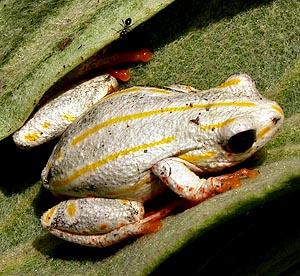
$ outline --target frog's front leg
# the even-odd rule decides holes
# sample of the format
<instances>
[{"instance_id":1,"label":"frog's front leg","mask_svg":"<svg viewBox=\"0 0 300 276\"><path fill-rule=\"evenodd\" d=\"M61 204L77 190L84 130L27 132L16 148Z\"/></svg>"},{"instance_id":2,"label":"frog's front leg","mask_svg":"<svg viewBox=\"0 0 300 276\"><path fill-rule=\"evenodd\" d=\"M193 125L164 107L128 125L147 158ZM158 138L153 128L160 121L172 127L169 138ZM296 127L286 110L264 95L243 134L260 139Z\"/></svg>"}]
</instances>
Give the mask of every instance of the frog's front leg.
<instances>
[{"instance_id":1,"label":"frog's front leg","mask_svg":"<svg viewBox=\"0 0 300 276\"><path fill-rule=\"evenodd\" d=\"M159 220L168 214L169 210L162 210L150 216L144 218L144 208L142 203L136 201L117 199L95 198L83 198L79 199L73 199L64 201L55 206L50 209L42 216L41 221L43 227L49 230L54 235L65 240L83 245L97 247L105 247L119 242L133 236L140 235L159 230L161 224Z\"/></svg>"},{"instance_id":2,"label":"frog's front leg","mask_svg":"<svg viewBox=\"0 0 300 276\"><path fill-rule=\"evenodd\" d=\"M208 179L200 178L186 166L187 162L177 158L167 158L156 163L152 168L153 173L158 177L172 190L180 196L190 201L196 202L200 202L215 195L240 186L240 182L239 179L243 177L256 177L259 172L245 169L242 169L234 173L213 177L209 177Z\"/></svg>"}]
</instances>

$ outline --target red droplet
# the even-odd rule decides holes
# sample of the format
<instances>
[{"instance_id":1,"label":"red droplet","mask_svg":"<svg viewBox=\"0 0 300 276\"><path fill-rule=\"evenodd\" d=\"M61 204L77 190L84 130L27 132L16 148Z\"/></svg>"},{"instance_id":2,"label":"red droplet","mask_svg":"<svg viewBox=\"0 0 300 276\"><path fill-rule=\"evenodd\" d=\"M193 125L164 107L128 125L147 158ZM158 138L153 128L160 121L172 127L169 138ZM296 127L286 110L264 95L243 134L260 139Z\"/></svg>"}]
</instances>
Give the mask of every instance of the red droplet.
<instances>
[{"instance_id":1,"label":"red droplet","mask_svg":"<svg viewBox=\"0 0 300 276\"><path fill-rule=\"evenodd\" d=\"M130 71L126 69L121 70L113 69L108 69L104 71L108 72L107 73L120 80L125 82L129 80L130 78Z\"/></svg>"}]
</instances>

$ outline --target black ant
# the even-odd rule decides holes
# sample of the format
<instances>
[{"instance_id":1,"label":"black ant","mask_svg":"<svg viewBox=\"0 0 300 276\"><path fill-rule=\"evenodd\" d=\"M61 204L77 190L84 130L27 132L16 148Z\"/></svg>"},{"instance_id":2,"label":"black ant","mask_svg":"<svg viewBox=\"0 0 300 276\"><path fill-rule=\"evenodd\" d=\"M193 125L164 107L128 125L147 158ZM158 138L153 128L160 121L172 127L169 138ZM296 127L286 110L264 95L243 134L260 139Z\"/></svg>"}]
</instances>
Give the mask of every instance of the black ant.
<instances>
[{"instance_id":1,"label":"black ant","mask_svg":"<svg viewBox=\"0 0 300 276\"><path fill-rule=\"evenodd\" d=\"M122 38L128 33L132 20L131 18L128 18L125 20L122 19L122 24L120 22L121 27L122 26L122 30L119 30L118 33L120 34L120 38Z\"/></svg>"}]
</instances>

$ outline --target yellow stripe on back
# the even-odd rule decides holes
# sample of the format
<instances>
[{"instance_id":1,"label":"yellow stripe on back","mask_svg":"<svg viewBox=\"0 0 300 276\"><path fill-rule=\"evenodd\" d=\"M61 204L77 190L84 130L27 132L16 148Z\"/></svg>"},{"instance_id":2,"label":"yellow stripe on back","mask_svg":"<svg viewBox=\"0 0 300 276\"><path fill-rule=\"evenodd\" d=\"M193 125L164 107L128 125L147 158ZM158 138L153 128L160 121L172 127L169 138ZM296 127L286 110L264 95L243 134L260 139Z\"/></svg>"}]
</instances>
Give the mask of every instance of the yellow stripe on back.
<instances>
[{"instance_id":1,"label":"yellow stripe on back","mask_svg":"<svg viewBox=\"0 0 300 276\"><path fill-rule=\"evenodd\" d=\"M278 112L283 116L284 116L284 113L282 109L277 105L272 105L272 108L276 110Z\"/></svg>"},{"instance_id":2,"label":"yellow stripe on back","mask_svg":"<svg viewBox=\"0 0 300 276\"><path fill-rule=\"evenodd\" d=\"M149 143L140 145L117 152L114 153L102 159L90 164L83 167L75 171L67 177L65 179L54 181L53 185L66 185L68 184L77 178L90 171L92 171L105 164L113 160L118 158L138 151L143 150L160 145L169 143L173 141L174 141L175 137L171 136L162 139L158 141L156 141Z\"/></svg>"},{"instance_id":3,"label":"yellow stripe on back","mask_svg":"<svg viewBox=\"0 0 300 276\"><path fill-rule=\"evenodd\" d=\"M130 120L138 119L161 114L163 113L180 112L198 108L204 109L214 107L226 106L230 106L251 107L256 106L256 104L251 102L218 102L220 103L202 104L198 104L188 105L177 107L168 107L155 110L148 111L117 117L108 120L102 123L98 124L91 128L90 128L72 140L71 145L75 146L78 143L86 138L92 134L105 127L113 124Z\"/></svg>"},{"instance_id":4,"label":"yellow stripe on back","mask_svg":"<svg viewBox=\"0 0 300 276\"><path fill-rule=\"evenodd\" d=\"M239 84L241 81L241 79L237 78L235 79L233 79L229 80L222 84L216 87L219 88L226 88L230 86Z\"/></svg>"},{"instance_id":5,"label":"yellow stripe on back","mask_svg":"<svg viewBox=\"0 0 300 276\"><path fill-rule=\"evenodd\" d=\"M230 118L222 122L220 122L215 124L205 125L201 127L201 130L206 131L218 128L222 128L224 126L234 121L236 119L234 118Z\"/></svg>"},{"instance_id":6,"label":"yellow stripe on back","mask_svg":"<svg viewBox=\"0 0 300 276\"><path fill-rule=\"evenodd\" d=\"M183 154L178 156L178 158L182 159L191 163L195 163L200 161L203 160L208 159L215 155L217 153L214 151L210 151L212 152L207 152L199 155L195 155Z\"/></svg>"}]
</instances>

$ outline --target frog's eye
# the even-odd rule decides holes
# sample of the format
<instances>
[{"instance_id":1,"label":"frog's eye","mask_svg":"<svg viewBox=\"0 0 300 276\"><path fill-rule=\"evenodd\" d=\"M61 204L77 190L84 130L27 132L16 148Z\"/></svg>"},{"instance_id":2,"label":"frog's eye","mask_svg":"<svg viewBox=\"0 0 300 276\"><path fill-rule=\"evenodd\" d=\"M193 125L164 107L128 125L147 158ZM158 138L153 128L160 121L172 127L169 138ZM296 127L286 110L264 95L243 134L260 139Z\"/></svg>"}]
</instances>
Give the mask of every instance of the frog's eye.
<instances>
[{"instance_id":1,"label":"frog's eye","mask_svg":"<svg viewBox=\"0 0 300 276\"><path fill-rule=\"evenodd\" d=\"M254 129L250 129L238 133L229 138L224 148L227 152L236 153L242 153L250 149L255 141L256 137L256 132Z\"/></svg>"}]
</instances>

